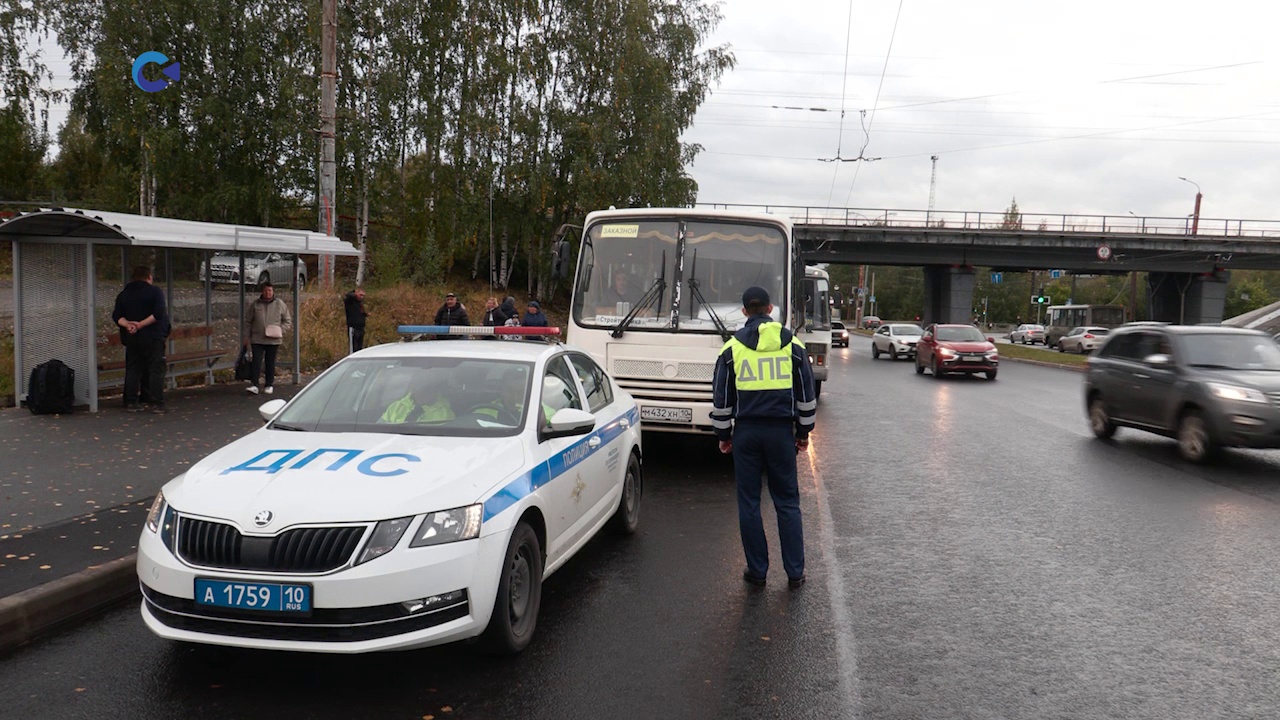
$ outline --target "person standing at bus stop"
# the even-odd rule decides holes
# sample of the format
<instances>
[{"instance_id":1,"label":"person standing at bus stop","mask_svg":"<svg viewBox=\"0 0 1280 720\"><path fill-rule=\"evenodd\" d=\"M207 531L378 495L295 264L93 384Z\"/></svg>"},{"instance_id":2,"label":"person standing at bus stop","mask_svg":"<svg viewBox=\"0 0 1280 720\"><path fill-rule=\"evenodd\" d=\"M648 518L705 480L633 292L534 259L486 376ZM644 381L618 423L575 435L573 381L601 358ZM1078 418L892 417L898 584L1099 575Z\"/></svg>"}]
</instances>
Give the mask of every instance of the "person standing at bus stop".
<instances>
[{"instance_id":1,"label":"person standing at bus stop","mask_svg":"<svg viewBox=\"0 0 1280 720\"><path fill-rule=\"evenodd\" d=\"M292 319L287 305L282 299L275 297L273 285L265 281L260 287L260 296L248 308L244 319L247 333L244 343L252 346L252 379L247 391L258 395L260 373L266 372L263 392L271 395L274 391L275 366L278 352L286 333L292 331Z\"/></svg>"},{"instance_id":2,"label":"person standing at bus stop","mask_svg":"<svg viewBox=\"0 0 1280 720\"><path fill-rule=\"evenodd\" d=\"M166 370L165 339L169 332L169 321L163 292L152 284L153 277L149 267L139 266L132 271L132 279L117 296L112 315L113 320L120 329L121 343L125 349L125 364L124 403L127 412L138 412L143 409L139 399L146 397L154 404L153 412L160 414L166 413L163 391Z\"/></svg>"},{"instance_id":3,"label":"person standing at bus stop","mask_svg":"<svg viewBox=\"0 0 1280 720\"><path fill-rule=\"evenodd\" d=\"M344 307L349 338L349 354L360 351L363 347L365 326L368 313L365 309L363 303L365 296L365 292L362 287L358 287L344 296Z\"/></svg>"},{"instance_id":4,"label":"person standing at bus stop","mask_svg":"<svg viewBox=\"0 0 1280 720\"><path fill-rule=\"evenodd\" d=\"M767 290L751 286L742 295L743 314L749 319L725 345L714 367L712 422L721 452L733 454L738 501L740 530L746 562L743 579L751 585L764 586L769 565L769 555L760 508L762 475L766 476L777 519L783 564L791 589L805 584L804 546L797 474L797 454L806 449L815 420L816 398L813 375L804 344L770 316L773 310Z\"/></svg>"}]
</instances>

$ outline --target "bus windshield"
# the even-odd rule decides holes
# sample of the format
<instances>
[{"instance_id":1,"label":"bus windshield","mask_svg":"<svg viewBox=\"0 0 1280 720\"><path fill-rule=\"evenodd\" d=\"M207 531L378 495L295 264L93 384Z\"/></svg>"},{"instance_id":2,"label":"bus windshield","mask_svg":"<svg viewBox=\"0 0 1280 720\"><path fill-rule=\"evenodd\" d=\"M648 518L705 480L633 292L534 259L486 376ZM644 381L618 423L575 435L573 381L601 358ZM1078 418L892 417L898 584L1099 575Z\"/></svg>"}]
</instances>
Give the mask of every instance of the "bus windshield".
<instances>
[{"instance_id":1,"label":"bus windshield","mask_svg":"<svg viewBox=\"0 0 1280 720\"><path fill-rule=\"evenodd\" d=\"M614 328L633 310L637 314L627 330L646 331L717 332L712 312L731 330L742 325L741 296L746 287L759 286L767 290L775 306L774 319L786 317L785 272L789 255L784 233L779 227L725 221L647 219L611 219L595 223L586 230L587 240L579 267L573 303L574 319L584 327ZM673 298L680 298L676 313L672 312Z\"/></svg>"},{"instance_id":2,"label":"bus windshield","mask_svg":"<svg viewBox=\"0 0 1280 720\"><path fill-rule=\"evenodd\" d=\"M826 278L818 277L805 277L804 284L805 324L810 331L819 331L831 329L831 310L830 303L829 282Z\"/></svg>"}]
</instances>

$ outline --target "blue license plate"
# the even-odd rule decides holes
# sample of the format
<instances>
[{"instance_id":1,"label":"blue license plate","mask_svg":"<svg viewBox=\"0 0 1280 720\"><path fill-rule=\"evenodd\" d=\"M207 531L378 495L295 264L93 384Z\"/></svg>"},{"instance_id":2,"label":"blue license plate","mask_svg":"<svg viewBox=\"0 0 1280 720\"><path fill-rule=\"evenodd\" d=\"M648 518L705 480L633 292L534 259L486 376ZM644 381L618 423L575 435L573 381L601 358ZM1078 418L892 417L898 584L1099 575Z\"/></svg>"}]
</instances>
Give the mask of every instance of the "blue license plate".
<instances>
[{"instance_id":1,"label":"blue license plate","mask_svg":"<svg viewBox=\"0 0 1280 720\"><path fill-rule=\"evenodd\" d=\"M256 611L295 613L310 613L312 586L300 584L288 584L241 581L230 581L196 578L195 583L195 600L198 605Z\"/></svg>"}]
</instances>

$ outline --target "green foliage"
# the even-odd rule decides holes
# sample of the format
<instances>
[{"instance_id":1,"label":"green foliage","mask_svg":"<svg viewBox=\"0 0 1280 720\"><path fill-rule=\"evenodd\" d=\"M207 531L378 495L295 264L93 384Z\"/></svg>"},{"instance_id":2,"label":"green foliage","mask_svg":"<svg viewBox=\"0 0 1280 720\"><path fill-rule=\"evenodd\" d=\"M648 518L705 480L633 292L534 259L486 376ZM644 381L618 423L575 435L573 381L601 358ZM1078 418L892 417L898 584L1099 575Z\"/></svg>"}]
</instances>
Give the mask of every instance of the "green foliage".
<instances>
[{"instance_id":1,"label":"green foliage","mask_svg":"<svg viewBox=\"0 0 1280 720\"><path fill-rule=\"evenodd\" d=\"M521 272L535 295L546 289L547 242L555 227L606 206L687 205L694 201L697 187L685 169L699 149L679 141L707 92L734 60L725 47L703 47L720 19L718 6L701 0L586 0L579 2L508 0L342 0L338 20L336 231L355 241L365 203L376 226L368 260L381 281L431 282L459 266L479 269L492 230L500 267L499 284ZM265 0L211 0L195 12L188 2L157 0L140 13L136 4L104 0L69 0L44 7L72 59L75 81L72 121L61 132L63 152L49 173L60 197L106 209L136 211L152 183L159 215L226 222L313 226L318 224L316 181L321 2L282 4ZM132 56L153 48L182 63L182 80L158 93L143 93L126 81Z\"/></svg>"},{"instance_id":2,"label":"green foliage","mask_svg":"<svg viewBox=\"0 0 1280 720\"><path fill-rule=\"evenodd\" d=\"M6 107L0 107L0 161L0 198L15 199L34 197L38 193L43 170L43 161L47 146L47 139L31 121L22 108L20 102L15 100Z\"/></svg>"},{"instance_id":3,"label":"green foliage","mask_svg":"<svg viewBox=\"0 0 1280 720\"><path fill-rule=\"evenodd\" d=\"M1225 304L1225 318L1232 318L1276 302L1276 297L1268 287L1263 273L1256 271L1238 271L1233 273L1228 285Z\"/></svg>"},{"instance_id":4,"label":"green foliage","mask_svg":"<svg viewBox=\"0 0 1280 720\"><path fill-rule=\"evenodd\" d=\"M1001 229L1010 230L1021 230L1023 219L1018 207L1015 196L1012 200L1010 205L1006 210L1003 217L1001 225Z\"/></svg>"}]
</instances>

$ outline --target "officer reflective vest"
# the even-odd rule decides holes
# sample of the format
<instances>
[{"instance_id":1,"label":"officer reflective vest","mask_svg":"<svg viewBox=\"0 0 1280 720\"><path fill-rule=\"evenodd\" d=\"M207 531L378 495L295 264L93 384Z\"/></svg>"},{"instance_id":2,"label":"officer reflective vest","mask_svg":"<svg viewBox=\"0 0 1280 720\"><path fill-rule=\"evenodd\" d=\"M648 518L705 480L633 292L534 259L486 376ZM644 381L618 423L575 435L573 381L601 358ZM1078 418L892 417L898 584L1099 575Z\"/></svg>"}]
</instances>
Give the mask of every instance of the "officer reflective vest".
<instances>
[{"instance_id":1,"label":"officer reflective vest","mask_svg":"<svg viewBox=\"0 0 1280 720\"><path fill-rule=\"evenodd\" d=\"M390 424L401 424L407 422L416 405L412 393L407 393L404 397L392 403L380 418L380 422ZM438 396L434 403L421 405L422 412L415 421L421 423L435 423L454 419L455 415L447 399Z\"/></svg>"},{"instance_id":2,"label":"officer reflective vest","mask_svg":"<svg viewBox=\"0 0 1280 720\"><path fill-rule=\"evenodd\" d=\"M765 315L754 316L724 345L716 366L713 383L712 425L720 439L728 440L734 418L795 418L797 436L805 437L813 427L816 410L816 398L812 373L805 347L789 330Z\"/></svg>"}]
</instances>

